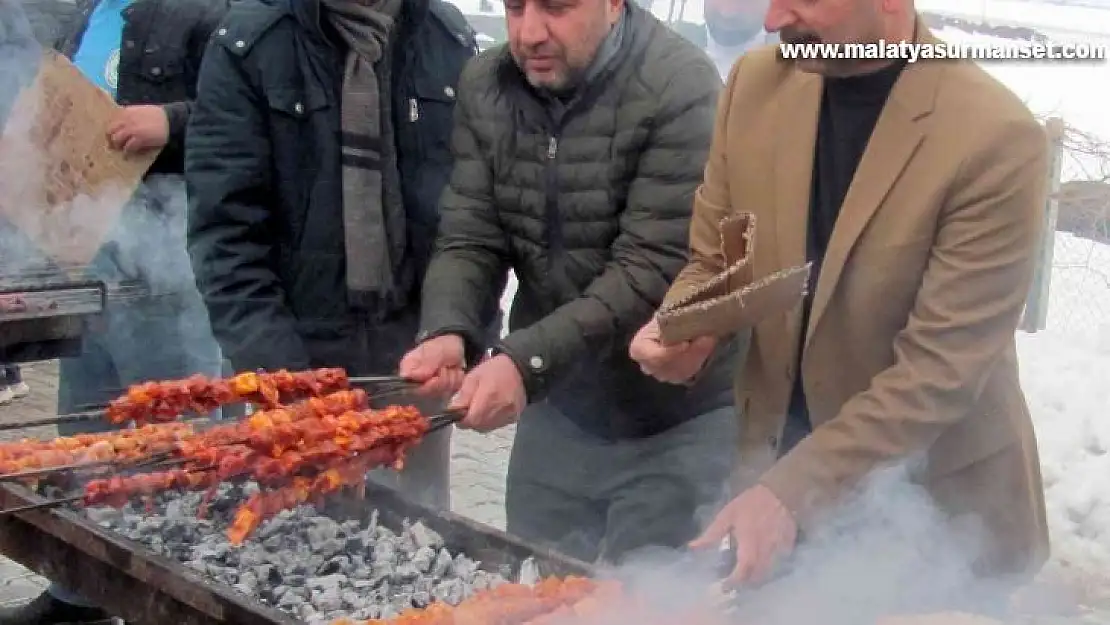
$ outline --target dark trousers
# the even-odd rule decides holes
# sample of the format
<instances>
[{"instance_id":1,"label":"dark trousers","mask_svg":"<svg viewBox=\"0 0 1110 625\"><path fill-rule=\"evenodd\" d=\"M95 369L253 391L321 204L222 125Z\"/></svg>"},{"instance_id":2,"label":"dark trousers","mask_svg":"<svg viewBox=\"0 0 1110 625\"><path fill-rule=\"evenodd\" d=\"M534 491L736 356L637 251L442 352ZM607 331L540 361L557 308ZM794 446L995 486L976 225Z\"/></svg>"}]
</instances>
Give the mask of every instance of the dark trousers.
<instances>
[{"instance_id":1,"label":"dark trousers","mask_svg":"<svg viewBox=\"0 0 1110 625\"><path fill-rule=\"evenodd\" d=\"M660 548L679 549L698 535L728 499L728 480L736 459L739 422L736 410L731 405L699 416L659 435L635 440L608 441L584 432L550 404L541 402L526 409L517 427L507 478L506 507L508 532L528 541L546 545L582 561L618 564L640 551Z\"/></svg>"}]
</instances>

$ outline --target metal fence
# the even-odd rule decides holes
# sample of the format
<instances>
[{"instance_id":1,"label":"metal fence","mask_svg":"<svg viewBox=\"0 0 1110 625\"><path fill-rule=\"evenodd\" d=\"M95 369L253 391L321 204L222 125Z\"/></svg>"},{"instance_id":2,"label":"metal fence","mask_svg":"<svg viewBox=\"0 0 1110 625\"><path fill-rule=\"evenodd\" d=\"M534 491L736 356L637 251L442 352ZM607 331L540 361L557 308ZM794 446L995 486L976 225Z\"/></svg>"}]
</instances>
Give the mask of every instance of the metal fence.
<instances>
[{"instance_id":1,"label":"metal fence","mask_svg":"<svg viewBox=\"0 0 1110 625\"><path fill-rule=\"evenodd\" d=\"M1045 123L1050 148L1049 193L1036 273L1021 328L1028 332L1047 330L1094 338L1110 336L1110 142L1069 126L1060 118L1048 118Z\"/></svg>"}]
</instances>

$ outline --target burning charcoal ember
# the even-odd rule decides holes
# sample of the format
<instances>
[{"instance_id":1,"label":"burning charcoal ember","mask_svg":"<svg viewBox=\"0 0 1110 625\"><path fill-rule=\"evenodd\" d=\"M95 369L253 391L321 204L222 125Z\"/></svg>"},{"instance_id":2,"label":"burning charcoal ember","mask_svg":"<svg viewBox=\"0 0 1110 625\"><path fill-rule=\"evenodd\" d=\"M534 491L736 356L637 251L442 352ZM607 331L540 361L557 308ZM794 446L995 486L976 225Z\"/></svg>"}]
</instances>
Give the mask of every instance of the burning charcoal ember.
<instances>
[{"instance_id":1,"label":"burning charcoal ember","mask_svg":"<svg viewBox=\"0 0 1110 625\"><path fill-rule=\"evenodd\" d=\"M155 552L173 558L201 577L226 585L308 623L331 623L343 617L358 620L395 617L407 610L425 608L437 600L455 606L479 591L508 583L509 572L493 573L479 569L481 563L446 548L444 538L421 522L406 522L396 532L381 524L375 511L362 520L337 521L319 513L313 506L303 505L268 518L241 545L231 545L226 532L240 503L258 490L256 484L248 482L240 485L222 484L207 502L204 519L196 516L206 499L203 492L166 492L118 508L89 506L81 509L92 521L140 543Z\"/></svg>"}]
</instances>

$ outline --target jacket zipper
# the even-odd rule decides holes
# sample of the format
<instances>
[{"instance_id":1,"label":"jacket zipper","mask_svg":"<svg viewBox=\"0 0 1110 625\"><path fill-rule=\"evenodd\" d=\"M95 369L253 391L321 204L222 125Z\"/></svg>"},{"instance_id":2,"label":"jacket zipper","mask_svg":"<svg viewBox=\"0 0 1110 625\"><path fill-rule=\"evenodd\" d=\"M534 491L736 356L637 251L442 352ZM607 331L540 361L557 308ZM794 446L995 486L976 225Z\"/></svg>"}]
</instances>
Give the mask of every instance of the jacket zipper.
<instances>
[{"instance_id":1,"label":"jacket zipper","mask_svg":"<svg viewBox=\"0 0 1110 625\"><path fill-rule=\"evenodd\" d=\"M409 122L417 122L420 118L419 104L416 98L409 98Z\"/></svg>"},{"instance_id":2,"label":"jacket zipper","mask_svg":"<svg viewBox=\"0 0 1110 625\"><path fill-rule=\"evenodd\" d=\"M557 160L559 145L559 134L557 129L549 137L546 153L545 168L546 187L545 192L545 214L548 237L548 266L549 274L555 285L561 284L561 265L564 243L558 204L558 177Z\"/></svg>"}]
</instances>

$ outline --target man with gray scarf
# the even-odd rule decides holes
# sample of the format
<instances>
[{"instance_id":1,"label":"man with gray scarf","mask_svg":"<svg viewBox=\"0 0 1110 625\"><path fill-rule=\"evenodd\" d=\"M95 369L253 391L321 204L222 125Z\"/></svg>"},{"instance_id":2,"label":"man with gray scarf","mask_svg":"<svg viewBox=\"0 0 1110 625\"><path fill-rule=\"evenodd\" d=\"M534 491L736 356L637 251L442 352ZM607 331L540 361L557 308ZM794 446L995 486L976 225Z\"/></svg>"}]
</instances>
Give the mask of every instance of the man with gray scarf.
<instances>
[{"instance_id":1,"label":"man with gray scarf","mask_svg":"<svg viewBox=\"0 0 1110 625\"><path fill-rule=\"evenodd\" d=\"M201 72L200 89L187 137L186 178L190 193L189 250L216 336L235 370L343 367L352 375L395 373L401 356L415 343L421 287L438 219L437 199L449 176L452 160L448 144L458 75L476 52L474 34L459 11L442 0L240 0L234 6L210 42ZM448 508L450 432L441 431L411 452L399 479L390 471L376 476L428 505ZM493 297L482 310L485 328L494 326L498 301ZM439 404L423 402L425 410L439 410Z\"/></svg>"},{"instance_id":2,"label":"man with gray scarf","mask_svg":"<svg viewBox=\"0 0 1110 625\"><path fill-rule=\"evenodd\" d=\"M424 392L453 394L452 406L467 413L460 426L486 432L518 421L507 480L506 509L509 532L586 560L624 561L646 548L681 548L711 515L732 466L737 425L730 380L741 342L722 344L694 384L676 387L650 379L627 355L630 338L651 317L686 256L689 218L711 139L721 78L706 56L643 9L622 0L582 0L553 4L544 0L506 0L508 44L487 50L463 72L453 141L457 162L442 203L442 218L435 255L425 279L421 344L402 360L401 374L425 382ZM510 266L519 281L508 333L482 361L482 304L498 291Z\"/></svg>"}]
</instances>

